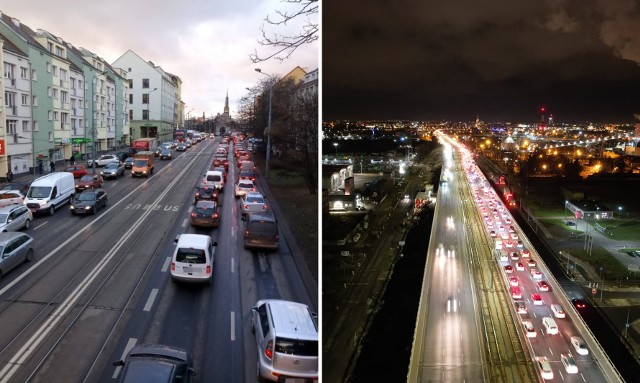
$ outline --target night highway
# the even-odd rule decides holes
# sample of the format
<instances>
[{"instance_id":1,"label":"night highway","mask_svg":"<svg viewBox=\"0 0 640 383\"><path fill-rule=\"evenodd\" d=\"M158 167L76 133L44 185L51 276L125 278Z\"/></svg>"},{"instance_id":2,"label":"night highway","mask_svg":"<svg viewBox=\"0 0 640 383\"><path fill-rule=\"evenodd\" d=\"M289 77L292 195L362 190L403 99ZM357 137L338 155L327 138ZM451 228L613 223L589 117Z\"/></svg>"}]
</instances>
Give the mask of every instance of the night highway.
<instances>
[{"instance_id":1,"label":"night highway","mask_svg":"<svg viewBox=\"0 0 640 383\"><path fill-rule=\"evenodd\" d=\"M583 324L576 326L572 322L582 320L563 294L560 298L556 295L561 290L494 191L487 187L479 170L467 156L455 161L456 165L447 157L452 152L445 150L445 167L438 198L428 257L420 309L408 381L492 381L496 379L507 381L526 381L540 378L537 364L530 362L523 368L520 358L525 357L530 361L543 356L548 359L554 377L567 381L622 381L598 348L593 337L578 330ZM513 299L506 294L510 285L520 287L521 297L515 299L526 305L526 313L516 313ZM578 355L569 341L572 336L582 336L588 342L589 355ZM579 372L568 374L561 361L560 354L569 354L573 356ZM556 335L547 334L542 323L542 317L555 318L559 331ZM478 305L493 306L502 317L481 315ZM566 313L566 318L556 318L550 309L550 304L560 304ZM536 332L536 337L527 337L521 322L531 322ZM526 356L521 349L510 350L506 344L493 348L493 343L523 343ZM491 276L484 285L475 286L474 281L488 269ZM490 305L486 301L486 289L495 291ZM540 280L547 281L551 291L541 291ZM543 298L541 304L533 304L534 293ZM493 365L497 353L502 355L500 363ZM532 267L542 273L535 276L531 271ZM491 365L485 371L483 365ZM496 373L496 365L501 371Z\"/></svg>"},{"instance_id":2,"label":"night highway","mask_svg":"<svg viewBox=\"0 0 640 383\"><path fill-rule=\"evenodd\" d=\"M121 369L111 363L122 358L135 344L156 343L185 348L193 354L196 382L253 382L256 378L256 345L250 330L251 308L258 299L279 298L305 303L317 312L317 298L308 295L282 234L278 252L266 253L245 250L243 246L243 227L233 189L236 172L232 151L227 184L221 196L221 223L218 229L195 229L189 223L195 187L211 163L219 138L203 141L169 161L156 160L155 174L148 178L132 178L128 170L122 178L105 181L104 188L108 192L109 205L94 216L77 217L70 214L66 205L51 216L38 216L25 232L35 238L35 256L32 262L22 265L3 278L0 284L0 327L0 382L112 382ZM210 234L216 243L212 285L200 286L172 282L168 271L175 237L183 233ZM258 191L263 183L258 178Z\"/></svg>"}]
</instances>

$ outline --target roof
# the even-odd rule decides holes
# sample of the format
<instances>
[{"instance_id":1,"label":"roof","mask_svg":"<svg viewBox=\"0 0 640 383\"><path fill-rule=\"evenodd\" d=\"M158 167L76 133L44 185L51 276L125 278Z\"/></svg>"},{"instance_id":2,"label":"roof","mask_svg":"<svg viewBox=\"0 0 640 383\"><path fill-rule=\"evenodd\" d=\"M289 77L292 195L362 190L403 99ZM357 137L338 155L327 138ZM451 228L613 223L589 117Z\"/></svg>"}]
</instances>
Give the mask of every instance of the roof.
<instances>
[{"instance_id":1,"label":"roof","mask_svg":"<svg viewBox=\"0 0 640 383\"><path fill-rule=\"evenodd\" d=\"M300 303L282 300L264 300L262 303L267 303L270 308L272 318L275 329L278 336L296 339L306 339L317 340L318 335L317 326L307 305Z\"/></svg>"}]
</instances>

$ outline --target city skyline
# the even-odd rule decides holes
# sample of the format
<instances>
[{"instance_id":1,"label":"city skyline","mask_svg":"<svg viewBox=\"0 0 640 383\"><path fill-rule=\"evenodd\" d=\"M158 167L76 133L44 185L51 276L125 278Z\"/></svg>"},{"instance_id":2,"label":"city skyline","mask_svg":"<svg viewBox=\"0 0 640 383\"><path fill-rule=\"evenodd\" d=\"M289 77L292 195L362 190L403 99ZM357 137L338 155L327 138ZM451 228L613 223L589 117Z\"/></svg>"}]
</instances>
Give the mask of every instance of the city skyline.
<instances>
[{"instance_id":1,"label":"city skyline","mask_svg":"<svg viewBox=\"0 0 640 383\"><path fill-rule=\"evenodd\" d=\"M323 120L342 119L473 120L477 117L485 121L539 121L552 115L555 121L576 122L635 122L634 114L640 113L640 97L635 90L640 86L640 43L640 13L635 3L620 1L594 1L585 6L553 1L520 4L500 0L485 4L463 2L405 2L401 4L365 4L361 1L344 5L331 0L323 3L324 25L332 27L323 29Z\"/></svg>"}]
</instances>

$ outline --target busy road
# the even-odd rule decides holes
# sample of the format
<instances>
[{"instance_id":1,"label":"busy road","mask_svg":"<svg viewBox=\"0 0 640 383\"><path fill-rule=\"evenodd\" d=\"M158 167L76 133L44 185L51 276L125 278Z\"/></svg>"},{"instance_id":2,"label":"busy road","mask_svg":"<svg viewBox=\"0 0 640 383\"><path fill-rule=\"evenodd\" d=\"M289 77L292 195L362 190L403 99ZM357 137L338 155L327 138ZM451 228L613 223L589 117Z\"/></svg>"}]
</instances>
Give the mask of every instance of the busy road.
<instances>
[{"instance_id":1,"label":"busy road","mask_svg":"<svg viewBox=\"0 0 640 383\"><path fill-rule=\"evenodd\" d=\"M103 187L108 194L108 205L94 215L72 217L67 206L62 207L52 216L36 216L28 229L22 230L34 238L34 258L5 275L0 283L0 327L0 381L67 382L112 382L122 370L112 362L123 358L135 344L164 344L186 349L193 355L194 381L255 382L257 357L255 340L251 332L251 309L258 299L275 298L312 304L317 301L308 295L290 255L286 253L286 239L281 235L279 250L272 252L244 249L243 224L234 190L237 169L231 150L227 187L218 195L220 222L218 228L194 228L188 221L193 208L195 188L212 164L213 156L221 138L206 139L170 160L157 160L154 174L147 178L132 178L128 170L123 177L105 181ZM184 233L209 234L216 245L211 285L189 284L172 282L169 271L175 238Z\"/></svg>"},{"instance_id":2,"label":"busy road","mask_svg":"<svg viewBox=\"0 0 640 383\"><path fill-rule=\"evenodd\" d=\"M460 149L462 155L456 166L447 165L449 152L445 149L445 162L437 203L434 227L430 247L408 381L426 381L437 375L439 381L491 381L498 375L501 380L518 381L561 379L567 381L621 381L608 359L604 358L592 335L579 330L573 321L580 319L576 309L567 304L568 300L518 226L514 222L502 200L496 195L464 149ZM480 367L487 357L490 366L494 365L497 354L500 362L486 371ZM484 274L490 275L485 282ZM521 342L524 348L516 346Z\"/></svg>"}]
</instances>

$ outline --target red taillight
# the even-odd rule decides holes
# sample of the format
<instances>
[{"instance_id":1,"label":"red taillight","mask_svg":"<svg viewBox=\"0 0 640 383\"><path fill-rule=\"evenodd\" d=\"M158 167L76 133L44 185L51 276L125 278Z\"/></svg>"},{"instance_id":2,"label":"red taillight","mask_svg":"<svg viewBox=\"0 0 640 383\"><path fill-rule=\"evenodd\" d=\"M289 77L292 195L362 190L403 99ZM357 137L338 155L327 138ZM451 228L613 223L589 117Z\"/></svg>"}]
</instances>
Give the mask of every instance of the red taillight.
<instances>
[{"instance_id":1,"label":"red taillight","mask_svg":"<svg viewBox=\"0 0 640 383\"><path fill-rule=\"evenodd\" d=\"M265 356L269 359L271 360L273 355L272 342L273 341L269 341L264 351Z\"/></svg>"},{"instance_id":2,"label":"red taillight","mask_svg":"<svg viewBox=\"0 0 640 383\"><path fill-rule=\"evenodd\" d=\"M196 216L196 212L192 212L191 214L192 215L190 216L195 218Z\"/></svg>"},{"instance_id":3,"label":"red taillight","mask_svg":"<svg viewBox=\"0 0 640 383\"><path fill-rule=\"evenodd\" d=\"M215 212L212 216L213 219L217 219L218 218L218 214L216 213Z\"/></svg>"},{"instance_id":4,"label":"red taillight","mask_svg":"<svg viewBox=\"0 0 640 383\"><path fill-rule=\"evenodd\" d=\"M244 204L243 205L243 209L248 209L248 205Z\"/></svg>"},{"instance_id":5,"label":"red taillight","mask_svg":"<svg viewBox=\"0 0 640 383\"><path fill-rule=\"evenodd\" d=\"M196 193L195 196L197 198L201 197L200 196L200 193Z\"/></svg>"},{"instance_id":6,"label":"red taillight","mask_svg":"<svg viewBox=\"0 0 640 383\"><path fill-rule=\"evenodd\" d=\"M206 267L206 272L207 274L211 274L211 267L212 266L208 265Z\"/></svg>"},{"instance_id":7,"label":"red taillight","mask_svg":"<svg viewBox=\"0 0 640 383\"><path fill-rule=\"evenodd\" d=\"M175 271L176 269L175 263L173 261L171 264L171 271Z\"/></svg>"},{"instance_id":8,"label":"red taillight","mask_svg":"<svg viewBox=\"0 0 640 383\"><path fill-rule=\"evenodd\" d=\"M245 233L245 238L248 238L249 236L249 230L246 230Z\"/></svg>"}]
</instances>

